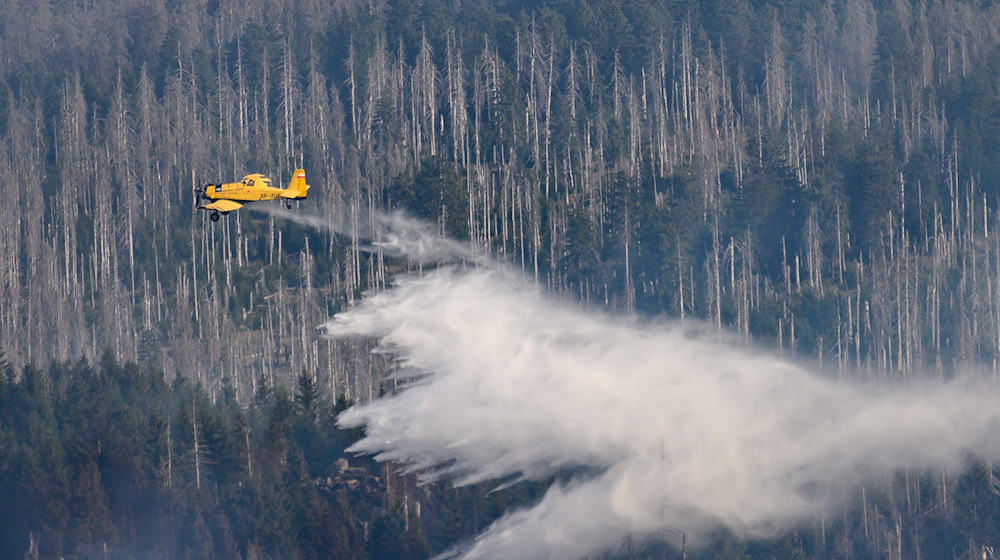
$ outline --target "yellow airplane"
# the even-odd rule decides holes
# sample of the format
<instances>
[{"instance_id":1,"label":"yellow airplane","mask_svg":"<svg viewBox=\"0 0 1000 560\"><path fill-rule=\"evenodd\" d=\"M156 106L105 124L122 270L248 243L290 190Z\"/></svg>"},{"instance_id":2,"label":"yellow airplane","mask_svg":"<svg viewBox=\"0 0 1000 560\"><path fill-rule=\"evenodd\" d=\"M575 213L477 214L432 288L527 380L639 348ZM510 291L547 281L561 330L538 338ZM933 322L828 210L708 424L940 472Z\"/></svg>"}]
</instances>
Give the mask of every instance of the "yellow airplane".
<instances>
[{"instance_id":1,"label":"yellow airplane","mask_svg":"<svg viewBox=\"0 0 1000 560\"><path fill-rule=\"evenodd\" d=\"M304 169L295 169L287 188L283 189L270 186L271 179L259 173L246 175L240 182L217 184L208 184L196 191L199 197L213 202L201 204L197 208L212 211L210 217L213 222L219 220L219 214L226 214L240 208L247 202L265 200L284 199L287 207L291 207L289 199L306 199L310 186L306 182Z\"/></svg>"}]
</instances>

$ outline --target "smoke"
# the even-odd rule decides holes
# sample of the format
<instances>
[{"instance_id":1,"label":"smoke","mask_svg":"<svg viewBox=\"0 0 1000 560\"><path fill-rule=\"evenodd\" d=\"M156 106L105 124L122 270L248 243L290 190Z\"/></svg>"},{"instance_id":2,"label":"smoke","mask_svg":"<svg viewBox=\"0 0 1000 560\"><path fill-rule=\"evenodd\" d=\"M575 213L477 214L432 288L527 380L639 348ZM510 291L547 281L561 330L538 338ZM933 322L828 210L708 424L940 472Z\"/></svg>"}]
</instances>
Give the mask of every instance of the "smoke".
<instances>
[{"instance_id":1,"label":"smoke","mask_svg":"<svg viewBox=\"0 0 1000 560\"><path fill-rule=\"evenodd\" d=\"M468 558L577 558L618 547L626 536L697 540L722 525L741 537L771 537L834 507L846 488L882 479L901 469L961 470L969 458L985 458L1000 452L998 389L992 382L971 380L878 385L837 382L810 372L808 368L762 351L740 349L707 329L611 316L545 294L518 275L495 265L477 268L445 267L419 277L402 277L393 289L368 296L358 307L332 318L325 326L329 337L370 336L380 339L379 350L397 357L402 372L418 379L399 393L353 407L339 417L342 426L364 426L367 434L351 450L410 465L426 479L447 476L462 485L488 480L539 479L558 473L578 473L569 481L554 484L536 506L508 513L472 541L446 554Z\"/></svg>"}]
</instances>

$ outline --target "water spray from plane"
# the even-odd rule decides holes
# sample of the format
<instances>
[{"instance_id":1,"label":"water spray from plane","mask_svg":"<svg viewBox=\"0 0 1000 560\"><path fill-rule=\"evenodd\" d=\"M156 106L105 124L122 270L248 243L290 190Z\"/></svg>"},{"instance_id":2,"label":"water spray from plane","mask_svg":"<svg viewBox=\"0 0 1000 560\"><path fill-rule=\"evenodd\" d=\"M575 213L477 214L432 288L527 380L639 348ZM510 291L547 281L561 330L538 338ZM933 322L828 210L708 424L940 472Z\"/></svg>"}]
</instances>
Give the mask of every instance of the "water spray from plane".
<instances>
[{"instance_id":1,"label":"water spray from plane","mask_svg":"<svg viewBox=\"0 0 1000 560\"><path fill-rule=\"evenodd\" d=\"M464 558L579 558L618 546L627 537L686 536L690 544L721 525L741 537L771 537L834 506L844 489L886 477L903 468L961 470L969 456L984 458L1000 452L998 388L984 381L874 386L834 382L768 353L749 351L718 341L716 335L672 323L645 323L581 309L544 294L518 275L504 270L455 268L400 280L395 288L374 295L325 324L329 337L372 336L407 369L426 373L420 382L394 395L353 407L339 418L343 426L365 426L367 435L351 449L410 465L431 479L446 475L463 484L514 477L538 479L570 469L594 474L553 486L538 505L508 514L455 554Z\"/></svg>"},{"instance_id":2,"label":"water spray from plane","mask_svg":"<svg viewBox=\"0 0 1000 560\"><path fill-rule=\"evenodd\" d=\"M333 214L326 216L287 210L277 206L254 206L252 210L319 230L331 232L350 238L357 236L362 242L360 250L373 253L380 252L387 256L407 259L416 263L436 263L454 261L483 262L485 257L475 251L471 245L446 238L438 234L425 222L412 218L401 212L387 212L372 210L353 218L349 215Z\"/></svg>"},{"instance_id":3,"label":"water spray from plane","mask_svg":"<svg viewBox=\"0 0 1000 560\"><path fill-rule=\"evenodd\" d=\"M804 365L728 343L711 330L692 323L646 322L588 309L546 293L519 274L484 258L474 266L443 266L420 276L399 277L391 289L367 295L360 304L323 325L329 338L368 336L380 340L378 350L396 357L401 370L419 379L395 394L352 407L338 418L342 426L363 426L367 434L351 450L408 465L425 479L448 478L460 485L492 480L543 479L555 474L576 473L570 480L553 484L539 504L506 514L473 540L441 555L465 558L580 558L618 547L625 539L662 538L694 544L721 526L741 537L771 537L833 510L848 489L885 478L902 469L961 471L970 459L985 460L1000 454L998 388L993 381L977 379L885 385L838 382L813 373ZM383 236L396 250L459 260L475 254L461 243L443 242L427 228L398 227L390 219L377 226L399 237Z\"/></svg>"}]
</instances>

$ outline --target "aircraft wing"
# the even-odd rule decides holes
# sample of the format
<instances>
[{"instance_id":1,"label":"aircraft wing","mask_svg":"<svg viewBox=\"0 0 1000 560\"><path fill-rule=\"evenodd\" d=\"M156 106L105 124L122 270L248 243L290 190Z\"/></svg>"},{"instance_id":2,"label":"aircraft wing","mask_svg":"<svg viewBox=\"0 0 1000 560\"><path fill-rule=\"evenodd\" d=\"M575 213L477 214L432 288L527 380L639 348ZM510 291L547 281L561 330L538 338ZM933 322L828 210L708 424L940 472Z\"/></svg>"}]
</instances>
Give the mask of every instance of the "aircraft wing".
<instances>
[{"instance_id":1,"label":"aircraft wing","mask_svg":"<svg viewBox=\"0 0 1000 560\"><path fill-rule=\"evenodd\" d=\"M199 206L199 209L213 210L225 213L241 208L244 205L231 200L222 199L224 200L218 200L210 204L206 204Z\"/></svg>"}]
</instances>

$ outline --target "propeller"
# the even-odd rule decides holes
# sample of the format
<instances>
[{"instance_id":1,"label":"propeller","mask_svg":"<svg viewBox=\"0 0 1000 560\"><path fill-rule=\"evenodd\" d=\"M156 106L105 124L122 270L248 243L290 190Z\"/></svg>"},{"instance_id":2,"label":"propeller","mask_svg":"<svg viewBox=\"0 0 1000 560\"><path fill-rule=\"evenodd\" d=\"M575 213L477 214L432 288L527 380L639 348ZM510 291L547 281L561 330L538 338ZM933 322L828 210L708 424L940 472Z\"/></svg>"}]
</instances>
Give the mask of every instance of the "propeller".
<instances>
[{"instance_id":1,"label":"propeller","mask_svg":"<svg viewBox=\"0 0 1000 560\"><path fill-rule=\"evenodd\" d=\"M216 185L209 183L201 186L196 186L192 187L194 199L194 204L197 208L201 199L207 199L206 190L211 187Z\"/></svg>"},{"instance_id":2,"label":"propeller","mask_svg":"<svg viewBox=\"0 0 1000 560\"><path fill-rule=\"evenodd\" d=\"M205 195L207 189L216 186L221 183L212 184L211 182L207 184L193 187L193 191L197 199L198 198L207 198Z\"/></svg>"}]
</instances>

